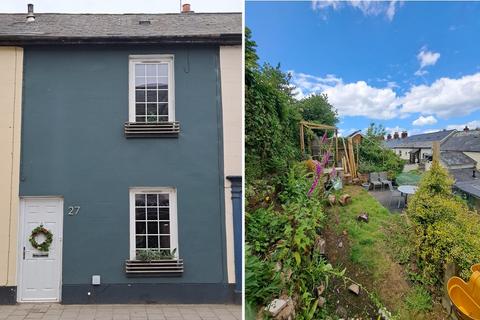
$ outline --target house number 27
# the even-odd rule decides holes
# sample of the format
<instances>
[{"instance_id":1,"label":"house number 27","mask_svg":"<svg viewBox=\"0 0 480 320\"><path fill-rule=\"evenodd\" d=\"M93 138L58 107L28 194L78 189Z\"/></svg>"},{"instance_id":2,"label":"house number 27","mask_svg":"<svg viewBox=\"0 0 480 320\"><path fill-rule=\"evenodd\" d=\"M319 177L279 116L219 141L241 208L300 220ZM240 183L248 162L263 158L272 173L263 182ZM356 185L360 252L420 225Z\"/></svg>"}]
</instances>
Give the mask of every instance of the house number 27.
<instances>
[{"instance_id":1,"label":"house number 27","mask_svg":"<svg viewBox=\"0 0 480 320\"><path fill-rule=\"evenodd\" d=\"M68 215L73 216L78 214L80 210L80 206L70 206L67 208L68 214Z\"/></svg>"}]
</instances>

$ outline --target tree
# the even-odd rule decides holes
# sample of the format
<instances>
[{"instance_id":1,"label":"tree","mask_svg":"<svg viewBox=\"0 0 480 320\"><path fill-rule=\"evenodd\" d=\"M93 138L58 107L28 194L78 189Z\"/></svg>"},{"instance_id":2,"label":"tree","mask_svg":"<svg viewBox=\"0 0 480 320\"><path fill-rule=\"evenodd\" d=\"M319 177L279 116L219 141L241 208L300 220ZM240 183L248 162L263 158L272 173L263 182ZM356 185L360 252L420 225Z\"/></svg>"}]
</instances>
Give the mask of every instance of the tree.
<instances>
[{"instance_id":1,"label":"tree","mask_svg":"<svg viewBox=\"0 0 480 320\"><path fill-rule=\"evenodd\" d=\"M317 95L313 95L303 99L298 102L298 106L302 115L304 120L327 125L335 126L338 121L338 117L337 110L328 102L328 98L326 94L319 94Z\"/></svg>"}]
</instances>

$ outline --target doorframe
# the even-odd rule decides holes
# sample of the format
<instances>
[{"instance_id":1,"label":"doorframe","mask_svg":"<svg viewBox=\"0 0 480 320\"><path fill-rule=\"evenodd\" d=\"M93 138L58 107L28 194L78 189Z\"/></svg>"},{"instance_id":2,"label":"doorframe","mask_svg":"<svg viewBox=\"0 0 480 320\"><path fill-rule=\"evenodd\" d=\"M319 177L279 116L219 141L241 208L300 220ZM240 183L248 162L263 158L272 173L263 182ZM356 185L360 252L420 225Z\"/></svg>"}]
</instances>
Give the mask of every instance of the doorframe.
<instances>
[{"instance_id":1,"label":"doorframe","mask_svg":"<svg viewBox=\"0 0 480 320\"><path fill-rule=\"evenodd\" d=\"M64 196L19 196L19 217L17 230L18 234L17 247L17 298L16 296L17 303L42 303L61 302L62 292L63 268L63 233L64 211ZM23 286L22 271L23 273L23 247L22 249L24 230L24 213L25 201L31 199L56 199L61 201L61 212L59 221L60 225L59 230L58 261L60 274L59 278L58 299L42 300L22 300L21 297Z\"/></svg>"}]
</instances>

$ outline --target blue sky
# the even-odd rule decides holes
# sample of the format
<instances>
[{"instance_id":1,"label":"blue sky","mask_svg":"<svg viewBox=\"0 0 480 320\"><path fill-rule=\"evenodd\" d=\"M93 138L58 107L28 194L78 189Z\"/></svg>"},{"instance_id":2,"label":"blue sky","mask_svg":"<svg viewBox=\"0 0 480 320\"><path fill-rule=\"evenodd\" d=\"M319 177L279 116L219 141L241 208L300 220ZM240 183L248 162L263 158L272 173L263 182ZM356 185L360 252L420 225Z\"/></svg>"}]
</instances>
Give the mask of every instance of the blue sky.
<instances>
[{"instance_id":1,"label":"blue sky","mask_svg":"<svg viewBox=\"0 0 480 320\"><path fill-rule=\"evenodd\" d=\"M331 0L327 1L281 2L246 2L246 24L252 31L261 61L275 65L280 62L282 70L291 72L299 98L314 93L327 92L331 103L338 109L340 117L339 128L344 135L358 129L364 129L372 122L383 124L389 132L408 130L410 135L442 129L461 128L468 124L470 128L480 127L480 14L480 2L355 2Z\"/></svg>"}]
</instances>

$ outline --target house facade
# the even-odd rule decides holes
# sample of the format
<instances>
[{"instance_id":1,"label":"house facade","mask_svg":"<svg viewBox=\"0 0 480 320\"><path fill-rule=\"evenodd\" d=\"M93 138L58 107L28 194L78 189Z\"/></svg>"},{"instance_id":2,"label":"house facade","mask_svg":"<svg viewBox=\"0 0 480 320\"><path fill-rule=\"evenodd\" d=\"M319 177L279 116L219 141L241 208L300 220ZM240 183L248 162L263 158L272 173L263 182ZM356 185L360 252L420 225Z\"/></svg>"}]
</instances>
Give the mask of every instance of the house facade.
<instances>
[{"instance_id":1,"label":"house facade","mask_svg":"<svg viewBox=\"0 0 480 320\"><path fill-rule=\"evenodd\" d=\"M0 15L0 49L14 61L7 68L9 73L0 76L9 86L5 104L9 106L8 119L1 127L10 133L9 142L14 155L1 160L10 161L10 186L2 185L9 208L1 215L4 240L1 257L4 285L1 289L1 302L59 301L63 303L198 303L231 302L238 298L235 271L235 235L239 243L235 208L238 198L238 182L241 178L241 137L240 117L235 121L241 101L236 99L241 92L241 14L200 14L188 12L179 14L151 15L90 15L38 14L28 23L24 14ZM225 147L229 141L240 149L236 153ZM232 134L227 128L232 123L235 128ZM226 178L232 176L236 184Z\"/></svg>"}]
</instances>

